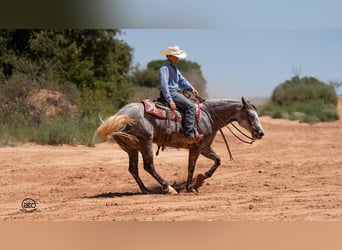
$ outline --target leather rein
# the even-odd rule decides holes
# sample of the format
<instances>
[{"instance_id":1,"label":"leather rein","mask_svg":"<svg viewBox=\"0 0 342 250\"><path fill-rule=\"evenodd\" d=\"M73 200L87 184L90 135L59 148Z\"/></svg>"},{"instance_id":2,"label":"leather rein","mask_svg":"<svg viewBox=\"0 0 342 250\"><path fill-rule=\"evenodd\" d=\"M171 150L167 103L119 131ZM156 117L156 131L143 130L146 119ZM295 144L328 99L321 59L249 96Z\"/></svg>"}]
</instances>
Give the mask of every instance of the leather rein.
<instances>
[{"instance_id":1,"label":"leather rein","mask_svg":"<svg viewBox=\"0 0 342 250\"><path fill-rule=\"evenodd\" d=\"M232 129L228 126L230 124L225 125L226 128L230 131L233 136L242 142L247 144L251 144L256 140L246 134L237 127L234 123L230 123L240 134L250 140L251 141L248 141L239 137L239 136L234 133ZM231 162L233 159L233 157L227 140L225 135L222 130L222 128L219 129L219 130L222 136L226 146ZM225 123L215 111L211 110L221 122ZM200 102L204 102L206 100L198 95L197 97Z\"/></svg>"}]
</instances>

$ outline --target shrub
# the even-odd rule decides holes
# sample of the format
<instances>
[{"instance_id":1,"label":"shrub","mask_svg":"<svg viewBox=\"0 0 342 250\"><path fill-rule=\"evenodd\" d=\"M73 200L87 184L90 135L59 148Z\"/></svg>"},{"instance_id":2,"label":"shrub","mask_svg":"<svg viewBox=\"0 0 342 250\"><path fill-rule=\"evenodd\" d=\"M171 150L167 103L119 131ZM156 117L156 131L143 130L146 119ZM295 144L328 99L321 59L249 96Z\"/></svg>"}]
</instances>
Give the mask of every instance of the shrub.
<instances>
[{"instance_id":1,"label":"shrub","mask_svg":"<svg viewBox=\"0 0 342 250\"><path fill-rule=\"evenodd\" d=\"M50 121L45 123L37 129L35 131L31 140L41 144L59 145L60 144L74 144L77 140L76 136L77 134L77 129L74 123L70 119L66 119L62 117L57 116Z\"/></svg>"},{"instance_id":2,"label":"shrub","mask_svg":"<svg viewBox=\"0 0 342 250\"><path fill-rule=\"evenodd\" d=\"M156 99L159 97L160 93L158 88L139 87L138 87L134 88L136 89L135 93L131 100L131 102L139 102L144 99Z\"/></svg>"},{"instance_id":3,"label":"shrub","mask_svg":"<svg viewBox=\"0 0 342 250\"><path fill-rule=\"evenodd\" d=\"M271 100L276 103L280 105L291 105L294 103L305 103L317 100L325 104L337 105L337 97L336 92L333 86L330 86L312 77L306 77L300 78L297 76L291 79L286 81L275 88L272 94Z\"/></svg>"},{"instance_id":4,"label":"shrub","mask_svg":"<svg viewBox=\"0 0 342 250\"><path fill-rule=\"evenodd\" d=\"M268 115L274 118L284 118L292 120L299 120L300 122L313 123L327 121L333 121L339 119L336 107L338 99L334 88L312 77L308 77L300 78L296 76L289 80L277 86L274 90L270 102L260 106L260 115Z\"/></svg>"}]
</instances>

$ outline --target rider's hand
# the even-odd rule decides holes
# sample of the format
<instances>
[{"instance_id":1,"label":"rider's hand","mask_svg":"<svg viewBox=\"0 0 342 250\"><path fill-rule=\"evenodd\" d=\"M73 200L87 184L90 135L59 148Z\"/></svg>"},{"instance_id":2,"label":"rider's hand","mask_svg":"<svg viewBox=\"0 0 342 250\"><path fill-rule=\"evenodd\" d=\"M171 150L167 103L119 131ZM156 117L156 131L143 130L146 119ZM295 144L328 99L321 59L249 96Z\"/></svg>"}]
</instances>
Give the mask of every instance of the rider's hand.
<instances>
[{"instance_id":1,"label":"rider's hand","mask_svg":"<svg viewBox=\"0 0 342 250\"><path fill-rule=\"evenodd\" d=\"M169 103L171 110L175 110L176 109L176 105L175 102L171 102Z\"/></svg>"},{"instance_id":2,"label":"rider's hand","mask_svg":"<svg viewBox=\"0 0 342 250\"><path fill-rule=\"evenodd\" d=\"M192 92L195 96L198 96L199 95L197 90L195 89L193 89Z\"/></svg>"}]
</instances>

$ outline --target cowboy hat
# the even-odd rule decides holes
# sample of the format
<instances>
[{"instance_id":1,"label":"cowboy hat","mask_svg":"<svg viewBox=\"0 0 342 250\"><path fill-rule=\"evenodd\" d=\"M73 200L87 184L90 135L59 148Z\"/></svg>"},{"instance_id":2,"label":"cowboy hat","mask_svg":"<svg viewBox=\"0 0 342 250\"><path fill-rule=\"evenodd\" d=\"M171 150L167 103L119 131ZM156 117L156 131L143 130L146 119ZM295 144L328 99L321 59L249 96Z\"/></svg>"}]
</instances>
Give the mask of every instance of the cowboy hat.
<instances>
[{"instance_id":1,"label":"cowboy hat","mask_svg":"<svg viewBox=\"0 0 342 250\"><path fill-rule=\"evenodd\" d=\"M176 46L170 46L169 45L168 50L162 50L161 53L163 55L171 55L175 56L179 58L186 58L187 54L186 51L182 50L180 50L178 46L174 45Z\"/></svg>"}]
</instances>

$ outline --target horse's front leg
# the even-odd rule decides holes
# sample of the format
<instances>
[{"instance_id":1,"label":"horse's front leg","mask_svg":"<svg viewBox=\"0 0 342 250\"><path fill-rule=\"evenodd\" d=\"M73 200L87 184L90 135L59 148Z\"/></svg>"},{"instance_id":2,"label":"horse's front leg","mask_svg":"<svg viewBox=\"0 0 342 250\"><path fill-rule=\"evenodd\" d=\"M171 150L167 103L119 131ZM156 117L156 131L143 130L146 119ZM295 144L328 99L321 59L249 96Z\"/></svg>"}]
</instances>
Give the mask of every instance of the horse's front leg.
<instances>
[{"instance_id":1,"label":"horse's front leg","mask_svg":"<svg viewBox=\"0 0 342 250\"><path fill-rule=\"evenodd\" d=\"M214 161L214 165L205 173L204 178L209 178L213 175L217 168L221 165L221 161L220 157L216 154L212 148L212 147L209 146L201 151L201 154L207 158L212 160Z\"/></svg>"},{"instance_id":2,"label":"horse's front leg","mask_svg":"<svg viewBox=\"0 0 342 250\"><path fill-rule=\"evenodd\" d=\"M197 193L197 190L195 186L194 188L192 181L196 163L200 153L199 146L194 144L189 150L188 165L188 175L186 187L187 191Z\"/></svg>"},{"instance_id":3,"label":"horse's front leg","mask_svg":"<svg viewBox=\"0 0 342 250\"><path fill-rule=\"evenodd\" d=\"M221 159L220 158L213 150L210 146L206 148L201 150L200 153L207 158L214 160L214 164L204 175L202 174L198 174L195 180L192 185L192 189L198 192L199 186L200 188L203 184L205 179L210 178L214 173L218 167L221 163Z\"/></svg>"}]
</instances>

